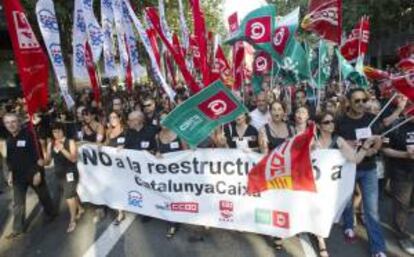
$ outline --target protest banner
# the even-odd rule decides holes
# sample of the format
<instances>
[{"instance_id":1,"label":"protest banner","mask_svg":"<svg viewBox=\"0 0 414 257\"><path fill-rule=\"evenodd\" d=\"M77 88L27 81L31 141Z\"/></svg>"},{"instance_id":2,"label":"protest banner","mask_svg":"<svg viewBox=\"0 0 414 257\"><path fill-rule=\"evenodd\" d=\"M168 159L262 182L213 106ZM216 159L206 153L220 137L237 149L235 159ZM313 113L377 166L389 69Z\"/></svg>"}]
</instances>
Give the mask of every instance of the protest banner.
<instances>
[{"instance_id":1,"label":"protest banner","mask_svg":"<svg viewBox=\"0 0 414 257\"><path fill-rule=\"evenodd\" d=\"M78 193L82 201L149 216L175 222L257 233L286 238L302 232L309 232L324 237L328 237L332 224L341 213L353 193L355 176L355 165L345 161L338 150L320 150L313 152L312 162L316 186L316 192L297 191L284 189L272 190L250 195L247 194L247 174L263 156L257 153L233 149L199 149L195 151L183 151L165 154L162 158L158 158L145 151L139 151L102 147L91 144L86 144L79 148L78 166L80 177Z\"/></svg>"}]
</instances>

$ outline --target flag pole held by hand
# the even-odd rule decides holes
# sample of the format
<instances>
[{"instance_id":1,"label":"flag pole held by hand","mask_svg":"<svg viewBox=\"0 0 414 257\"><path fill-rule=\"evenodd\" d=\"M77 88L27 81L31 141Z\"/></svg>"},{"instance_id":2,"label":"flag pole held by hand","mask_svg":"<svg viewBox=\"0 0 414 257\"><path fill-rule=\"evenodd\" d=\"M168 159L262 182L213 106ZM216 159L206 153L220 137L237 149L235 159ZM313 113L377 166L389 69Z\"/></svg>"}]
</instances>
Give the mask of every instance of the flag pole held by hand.
<instances>
[{"instance_id":1,"label":"flag pole held by hand","mask_svg":"<svg viewBox=\"0 0 414 257\"><path fill-rule=\"evenodd\" d=\"M399 128L405 124L413 120L414 120L414 116L411 117L406 119L395 126L391 128L385 132L381 134L381 137L383 137L390 133Z\"/></svg>"},{"instance_id":2,"label":"flag pole held by hand","mask_svg":"<svg viewBox=\"0 0 414 257\"><path fill-rule=\"evenodd\" d=\"M384 112L392 102L398 95L398 93L394 93L393 96L392 96L381 110L374 118L370 123L368 127L372 127L372 126L379 118Z\"/></svg>"}]
</instances>

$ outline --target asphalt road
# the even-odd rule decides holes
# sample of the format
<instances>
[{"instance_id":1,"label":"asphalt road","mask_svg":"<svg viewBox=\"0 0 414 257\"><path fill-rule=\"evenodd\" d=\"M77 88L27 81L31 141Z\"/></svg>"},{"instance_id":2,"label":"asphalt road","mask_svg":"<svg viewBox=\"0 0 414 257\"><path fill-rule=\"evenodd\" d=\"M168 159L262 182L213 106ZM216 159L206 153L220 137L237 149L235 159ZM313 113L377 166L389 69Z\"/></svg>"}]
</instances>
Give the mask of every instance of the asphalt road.
<instances>
[{"instance_id":1,"label":"asphalt road","mask_svg":"<svg viewBox=\"0 0 414 257\"><path fill-rule=\"evenodd\" d=\"M90 207L86 207L87 211L79 222L76 230L71 234L65 233L69 217L65 204L61 203L60 214L54 221L49 223L45 221L42 210L33 192L29 192L27 203L27 212L28 222L27 231L24 236L12 241L5 239L5 236L11 232L11 213L12 201L10 191L0 195L0 257L29 257L33 256L46 257L93 257L97 256L122 257L126 256L153 257L210 257L224 256L251 257L255 256L266 257L283 257L287 256L304 257L318 256L313 239L306 235L289 239L283 242L284 249L278 252L272 247L270 238L255 234L216 229L212 228L207 230L201 227L186 225L182 225L174 238L168 240L165 236L168 227L166 222L154 219L144 224L140 217L129 213L126 220L119 226L114 226L112 222L116 214L110 211L105 219L96 224L92 221L93 211ZM356 257L369 256L366 234L362 225L357 226L358 240L355 244L349 245L344 243L341 230L339 225L335 225L327 242L330 256L339 257ZM383 228L387 243L389 256L402 257L410 257L401 251L392 233L391 216L391 200L385 195L380 202L380 211ZM187 239L195 235L203 235L203 241L191 242ZM48 175L48 183L55 193L53 175ZM414 233L414 216L410 221L410 229Z\"/></svg>"}]
</instances>

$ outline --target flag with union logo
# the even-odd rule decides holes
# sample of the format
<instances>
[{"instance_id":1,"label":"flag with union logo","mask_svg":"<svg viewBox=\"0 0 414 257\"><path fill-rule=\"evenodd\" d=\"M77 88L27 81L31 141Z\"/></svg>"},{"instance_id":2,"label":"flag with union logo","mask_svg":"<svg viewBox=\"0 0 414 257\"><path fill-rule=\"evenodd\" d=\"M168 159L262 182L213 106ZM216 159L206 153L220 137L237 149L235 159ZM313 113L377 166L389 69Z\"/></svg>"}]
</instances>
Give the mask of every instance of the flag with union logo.
<instances>
[{"instance_id":1,"label":"flag with union logo","mask_svg":"<svg viewBox=\"0 0 414 257\"><path fill-rule=\"evenodd\" d=\"M241 114L248 111L245 107L231 92L221 81L218 80L207 87L177 107L162 121L162 125L174 131L179 137L187 142L190 146L195 147L202 141L209 136L212 131L218 126L232 121Z\"/></svg>"},{"instance_id":2,"label":"flag with union logo","mask_svg":"<svg viewBox=\"0 0 414 257\"><path fill-rule=\"evenodd\" d=\"M286 141L281 145L266 156L249 172L248 179L248 193L257 193L272 189L302 191L316 192L316 186L312 168L312 164L310 154L310 145L314 134L315 126L312 122L304 132Z\"/></svg>"}]
</instances>

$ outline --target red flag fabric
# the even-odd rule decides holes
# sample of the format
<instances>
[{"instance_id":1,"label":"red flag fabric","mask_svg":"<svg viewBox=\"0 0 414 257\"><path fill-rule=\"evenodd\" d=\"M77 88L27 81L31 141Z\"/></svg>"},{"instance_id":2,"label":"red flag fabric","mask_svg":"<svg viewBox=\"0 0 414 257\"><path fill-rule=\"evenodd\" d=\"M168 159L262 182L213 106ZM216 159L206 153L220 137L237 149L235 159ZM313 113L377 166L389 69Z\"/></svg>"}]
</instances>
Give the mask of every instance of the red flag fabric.
<instances>
[{"instance_id":1,"label":"red flag fabric","mask_svg":"<svg viewBox=\"0 0 414 257\"><path fill-rule=\"evenodd\" d=\"M175 73L172 61L171 59L172 59L171 55L167 52L165 52L165 57L167 69L171 77L171 79L172 85L174 89L176 88L177 84Z\"/></svg>"},{"instance_id":2,"label":"red flag fabric","mask_svg":"<svg viewBox=\"0 0 414 257\"><path fill-rule=\"evenodd\" d=\"M99 103L100 101L100 89L99 82L95 69L93 61L92 52L91 48L88 42L89 41L86 41L85 46L85 60L87 68L88 73L90 80L93 92L95 102Z\"/></svg>"},{"instance_id":3,"label":"red flag fabric","mask_svg":"<svg viewBox=\"0 0 414 257\"><path fill-rule=\"evenodd\" d=\"M190 38L190 47L193 58L193 61L194 67L197 71L201 71L201 66L200 51L196 41L196 39L194 35L191 35Z\"/></svg>"},{"instance_id":4,"label":"red flag fabric","mask_svg":"<svg viewBox=\"0 0 414 257\"><path fill-rule=\"evenodd\" d=\"M242 41L239 41L234 44L232 49L233 57L233 75L234 81L233 90L239 90L242 84L244 78L243 74L244 64L244 56L245 52L244 49L244 45ZM239 28L239 25L237 12L234 13L228 17L229 28L231 34L236 32Z\"/></svg>"},{"instance_id":5,"label":"red flag fabric","mask_svg":"<svg viewBox=\"0 0 414 257\"><path fill-rule=\"evenodd\" d=\"M372 67L368 66L364 66L364 68L363 70L368 79L382 81L380 80L385 80L390 78L390 74L389 73L382 70L376 69Z\"/></svg>"},{"instance_id":6,"label":"red flag fabric","mask_svg":"<svg viewBox=\"0 0 414 257\"><path fill-rule=\"evenodd\" d=\"M256 76L262 76L267 74L271 71L272 67L272 59L269 53L268 53L264 51L261 51L256 54L256 55L253 62L253 71Z\"/></svg>"},{"instance_id":7,"label":"red flag fabric","mask_svg":"<svg viewBox=\"0 0 414 257\"><path fill-rule=\"evenodd\" d=\"M407 44L403 46L398 49L398 55L400 59L404 59L412 57L413 59L414 57L414 42Z\"/></svg>"},{"instance_id":8,"label":"red flag fabric","mask_svg":"<svg viewBox=\"0 0 414 257\"><path fill-rule=\"evenodd\" d=\"M150 43L152 49L158 65L160 69L161 67L161 58L159 49L156 37L156 31L152 28L148 29L147 28L146 32L149 39Z\"/></svg>"},{"instance_id":9,"label":"red flag fabric","mask_svg":"<svg viewBox=\"0 0 414 257\"><path fill-rule=\"evenodd\" d=\"M369 40L370 32L370 25L368 17L363 16L360 21L355 27L352 31L348 38L341 48L341 53L346 60L351 61L355 61L358 57L367 53L368 49Z\"/></svg>"},{"instance_id":10,"label":"red flag fabric","mask_svg":"<svg viewBox=\"0 0 414 257\"><path fill-rule=\"evenodd\" d=\"M397 67L403 71L407 72L412 71L414 71L414 57L412 58L406 58L401 60L397 65Z\"/></svg>"},{"instance_id":11,"label":"red flag fabric","mask_svg":"<svg viewBox=\"0 0 414 257\"><path fill-rule=\"evenodd\" d=\"M228 17L229 29L230 33L232 34L236 32L239 28L238 17L237 12L234 13Z\"/></svg>"},{"instance_id":12,"label":"red flag fabric","mask_svg":"<svg viewBox=\"0 0 414 257\"><path fill-rule=\"evenodd\" d=\"M27 106L29 115L33 115L37 111L42 108L47 106L48 100L48 59L37 39L29 23L24 10L19 0L7 1L3 1L4 12L6 17L8 29L12 43L14 53L23 93Z\"/></svg>"},{"instance_id":13,"label":"red flag fabric","mask_svg":"<svg viewBox=\"0 0 414 257\"><path fill-rule=\"evenodd\" d=\"M172 55L180 70L187 85L194 94L201 90L201 88L191 74L186 65L184 56L181 55L181 51L178 49L177 51L174 47L168 40L164 34L161 28L160 20L156 9L152 7L148 7L150 8L146 8L146 13L155 30L156 31L167 48Z\"/></svg>"},{"instance_id":14,"label":"red flag fabric","mask_svg":"<svg viewBox=\"0 0 414 257\"><path fill-rule=\"evenodd\" d=\"M128 63L126 69L125 84L126 82L128 92L132 92L133 86L132 70L131 65L131 59L129 49L129 47L126 47L126 49L128 57ZM125 34L124 38L125 42L125 45L128 45L127 38Z\"/></svg>"},{"instance_id":15,"label":"red flag fabric","mask_svg":"<svg viewBox=\"0 0 414 257\"><path fill-rule=\"evenodd\" d=\"M207 53L208 49L207 42L206 23L204 14L201 8L200 0L190 0L192 11L194 26L194 32L195 40L197 44L200 56L200 66L202 75L202 79L204 86L208 85L212 82L210 79L210 69L208 65L208 58Z\"/></svg>"},{"instance_id":16,"label":"red flag fabric","mask_svg":"<svg viewBox=\"0 0 414 257\"><path fill-rule=\"evenodd\" d=\"M406 96L409 100L414 101L414 72L410 72L412 73L405 74L405 75L392 78L392 85L400 92Z\"/></svg>"},{"instance_id":17,"label":"red flag fabric","mask_svg":"<svg viewBox=\"0 0 414 257\"><path fill-rule=\"evenodd\" d=\"M215 55L213 68L211 70L211 79L215 80L220 79L222 80L224 84L231 86L232 86L231 72L231 68L227 60L221 47L222 46L218 46Z\"/></svg>"},{"instance_id":18,"label":"red flag fabric","mask_svg":"<svg viewBox=\"0 0 414 257\"><path fill-rule=\"evenodd\" d=\"M298 191L303 191L316 192L316 188L315 179L313 175L312 165L310 153L310 145L314 134L315 126L312 122L304 132L288 140L265 157L249 172L248 179L248 193L252 194L257 193L271 189L282 189Z\"/></svg>"},{"instance_id":19,"label":"red flag fabric","mask_svg":"<svg viewBox=\"0 0 414 257\"><path fill-rule=\"evenodd\" d=\"M330 41L340 45L341 41L342 27L342 0L309 0L308 14L304 18L302 22L302 28L308 31L312 31L322 38Z\"/></svg>"}]
</instances>

